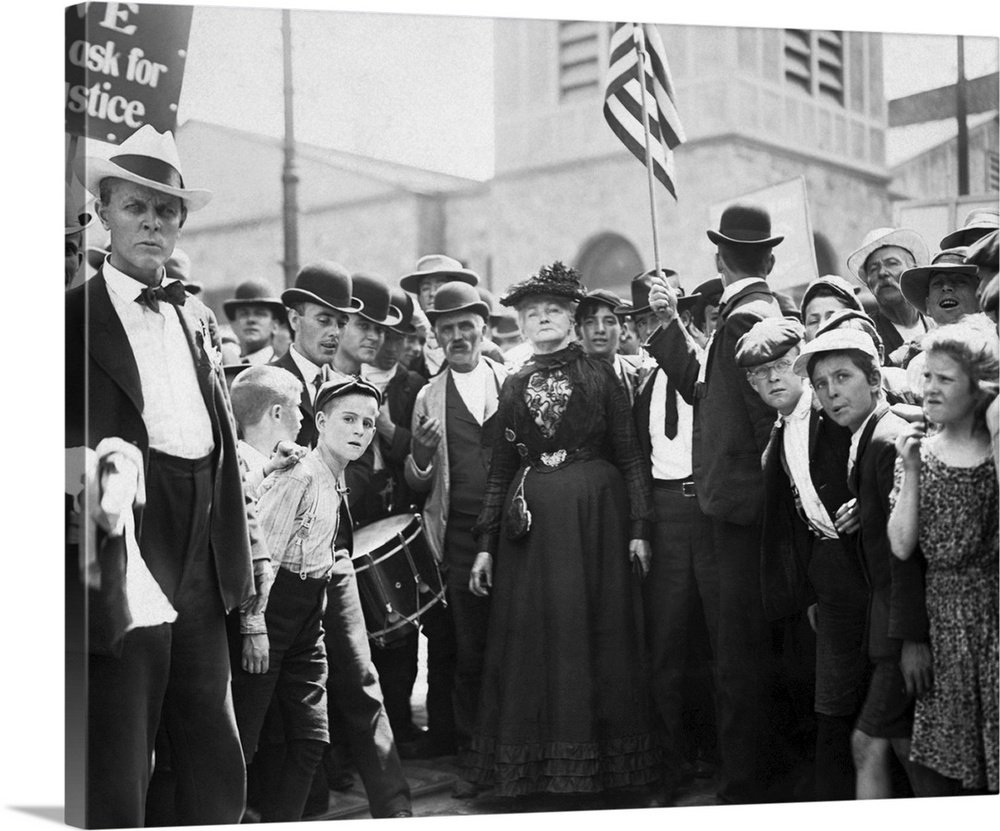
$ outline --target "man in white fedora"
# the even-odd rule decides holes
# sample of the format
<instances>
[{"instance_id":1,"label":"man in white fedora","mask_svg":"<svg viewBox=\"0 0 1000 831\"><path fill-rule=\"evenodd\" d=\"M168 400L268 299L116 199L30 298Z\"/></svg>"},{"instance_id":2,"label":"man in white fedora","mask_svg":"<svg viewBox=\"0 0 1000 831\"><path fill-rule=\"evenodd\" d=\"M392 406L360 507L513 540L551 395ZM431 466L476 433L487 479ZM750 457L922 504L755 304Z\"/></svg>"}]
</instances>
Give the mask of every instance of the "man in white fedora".
<instances>
[{"instance_id":1,"label":"man in white fedora","mask_svg":"<svg viewBox=\"0 0 1000 831\"><path fill-rule=\"evenodd\" d=\"M87 590L87 619L74 622L86 632L86 645L79 657L81 689L67 689L67 699L86 701L85 805L67 804L67 815L92 828L144 826L157 731L166 741L177 786L170 824L238 823L245 802L245 767L232 704L225 615L236 607L263 612L271 579L270 562L245 493L237 455L234 421L223 371L215 315L164 270L188 213L208 203L211 193L186 187L173 136L146 125L108 155L77 160L77 174L98 199L94 208L111 241L108 255L92 279L66 294L66 446L93 448L118 440L141 462L128 468L120 453L101 457L94 491L102 494L83 507L99 526L94 547L83 550L86 569L67 568L68 591ZM122 530L139 545L120 545Z\"/></svg>"},{"instance_id":2,"label":"man in white fedora","mask_svg":"<svg viewBox=\"0 0 1000 831\"><path fill-rule=\"evenodd\" d=\"M878 308L872 316L883 342L887 366L904 366L917 350L912 346L931 327L926 318L904 298L899 285L900 278L904 270L927 265L929 258L927 246L918 233L912 230L883 227L870 231L859 248L850 255L847 261L848 271L874 294Z\"/></svg>"},{"instance_id":3,"label":"man in white fedora","mask_svg":"<svg viewBox=\"0 0 1000 831\"><path fill-rule=\"evenodd\" d=\"M456 281L462 282L474 287L479 284L480 279L477 273L464 267L457 259L441 254L431 254L420 257L414 271L400 278L400 286L403 290L416 295L420 309L424 312L434 308L433 301L437 290L447 282ZM433 377L441 371L445 358L444 351L437 342L435 333L432 329L427 335L427 340L424 347L424 360L421 366L411 368L428 378Z\"/></svg>"}]
</instances>

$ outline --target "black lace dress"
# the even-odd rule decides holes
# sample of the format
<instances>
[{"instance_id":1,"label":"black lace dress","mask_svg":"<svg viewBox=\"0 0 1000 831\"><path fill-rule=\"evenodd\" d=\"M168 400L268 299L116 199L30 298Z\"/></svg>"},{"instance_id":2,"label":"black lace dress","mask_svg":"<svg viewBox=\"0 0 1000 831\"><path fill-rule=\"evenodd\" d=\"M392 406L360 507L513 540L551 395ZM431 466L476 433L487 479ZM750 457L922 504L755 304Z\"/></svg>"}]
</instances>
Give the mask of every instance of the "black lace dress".
<instances>
[{"instance_id":1,"label":"black lace dress","mask_svg":"<svg viewBox=\"0 0 1000 831\"><path fill-rule=\"evenodd\" d=\"M492 458L482 512L474 532L480 535L480 548L494 554L493 597L477 722L470 751L461 758L467 780L494 787L501 797L537 793L587 793L648 784L658 778L659 752L650 725L650 691L642 638L639 582L629 561L628 540L648 537L652 518L651 473L643 461L626 397L608 364L588 358L574 345L551 355L537 356L503 385L498 412L501 434ZM518 540L509 539L507 510L523 479L523 492L531 517L530 531Z\"/></svg>"}]
</instances>

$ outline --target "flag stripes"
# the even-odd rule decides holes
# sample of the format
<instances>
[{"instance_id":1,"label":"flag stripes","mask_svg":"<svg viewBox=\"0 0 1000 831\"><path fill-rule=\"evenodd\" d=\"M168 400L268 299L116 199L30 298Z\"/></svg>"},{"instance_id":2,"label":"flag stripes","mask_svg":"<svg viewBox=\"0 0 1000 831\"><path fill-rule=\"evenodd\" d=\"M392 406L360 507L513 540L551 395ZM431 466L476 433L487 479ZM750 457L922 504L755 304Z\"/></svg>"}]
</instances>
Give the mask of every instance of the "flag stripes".
<instances>
[{"instance_id":1,"label":"flag stripes","mask_svg":"<svg viewBox=\"0 0 1000 831\"><path fill-rule=\"evenodd\" d=\"M642 24L648 58L644 73L648 127L651 138L651 158L654 176L675 198L673 149L684 141L685 137L675 104L673 86L661 38L655 25ZM617 23L611 37L608 77L603 110L605 118L614 133L630 152L645 165L646 159L645 137L642 120L638 64L634 33L637 24Z\"/></svg>"}]
</instances>

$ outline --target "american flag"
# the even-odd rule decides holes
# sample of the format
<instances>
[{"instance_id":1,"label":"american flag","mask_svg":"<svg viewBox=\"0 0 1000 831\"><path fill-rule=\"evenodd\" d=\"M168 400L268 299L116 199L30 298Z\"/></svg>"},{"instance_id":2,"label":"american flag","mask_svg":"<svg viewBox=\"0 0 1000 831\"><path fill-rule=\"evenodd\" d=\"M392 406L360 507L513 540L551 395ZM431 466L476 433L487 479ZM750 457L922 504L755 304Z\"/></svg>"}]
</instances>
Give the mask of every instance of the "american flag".
<instances>
[{"instance_id":1,"label":"american flag","mask_svg":"<svg viewBox=\"0 0 1000 831\"><path fill-rule=\"evenodd\" d=\"M654 175L675 198L673 149L686 140L675 105L673 86L662 41L655 25L641 24L645 39L648 58L645 65L646 105L651 141L651 157ZM640 24L617 23L611 37L608 79L603 110L605 118L613 131L633 155L645 164L646 152L639 84L638 59L635 43L635 31Z\"/></svg>"}]
</instances>

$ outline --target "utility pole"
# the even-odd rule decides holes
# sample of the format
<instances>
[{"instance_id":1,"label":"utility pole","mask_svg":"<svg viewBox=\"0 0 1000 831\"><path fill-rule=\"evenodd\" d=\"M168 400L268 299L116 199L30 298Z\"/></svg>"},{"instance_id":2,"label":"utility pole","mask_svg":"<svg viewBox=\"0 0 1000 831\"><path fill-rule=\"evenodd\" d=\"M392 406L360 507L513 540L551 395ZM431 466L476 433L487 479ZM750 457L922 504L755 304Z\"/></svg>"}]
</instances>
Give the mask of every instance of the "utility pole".
<instances>
[{"instance_id":1,"label":"utility pole","mask_svg":"<svg viewBox=\"0 0 1000 831\"><path fill-rule=\"evenodd\" d=\"M284 108L285 124L284 147L284 163L282 176L283 192L284 257L283 262L285 288L292 287L299 268L298 219L297 187L299 179L296 171L294 127L290 11L285 8L282 12L282 29L284 80Z\"/></svg>"},{"instance_id":2,"label":"utility pole","mask_svg":"<svg viewBox=\"0 0 1000 831\"><path fill-rule=\"evenodd\" d=\"M960 35L957 38L957 58L958 70L956 86L957 151L958 191L959 196L969 195L969 147L967 117L967 97L964 60L964 36Z\"/></svg>"}]
</instances>

